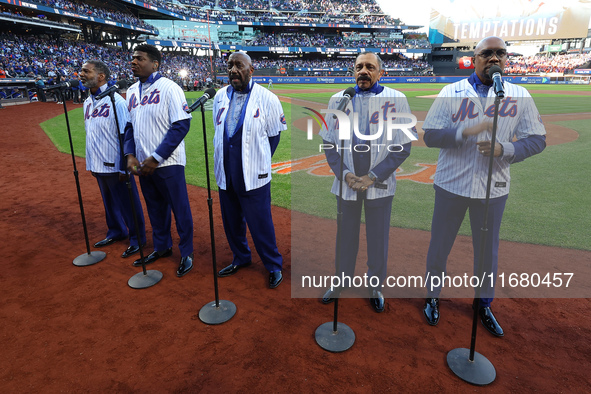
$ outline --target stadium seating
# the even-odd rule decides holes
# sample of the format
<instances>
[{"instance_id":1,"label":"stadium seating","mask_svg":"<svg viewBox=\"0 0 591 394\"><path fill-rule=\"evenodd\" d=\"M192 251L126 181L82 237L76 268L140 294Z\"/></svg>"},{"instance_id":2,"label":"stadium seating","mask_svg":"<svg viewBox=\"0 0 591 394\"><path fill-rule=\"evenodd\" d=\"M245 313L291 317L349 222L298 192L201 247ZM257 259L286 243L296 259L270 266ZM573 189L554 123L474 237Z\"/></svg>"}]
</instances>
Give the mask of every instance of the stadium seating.
<instances>
[{"instance_id":1,"label":"stadium seating","mask_svg":"<svg viewBox=\"0 0 591 394\"><path fill-rule=\"evenodd\" d=\"M154 27L146 23L129 12L124 12L120 10L114 10L109 4L105 2L103 7L94 5L90 5L85 2L76 0L28 0L32 3L35 3L58 9L74 12L83 15L92 16L107 20L117 21L126 24L139 26L145 28L154 29Z\"/></svg>"},{"instance_id":2,"label":"stadium seating","mask_svg":"<svg viewBox=\"0 0 591 394\"><path fill-rule=\"evenodd\" d=\"M512 57L508 59L505 69L506 74L528 74L551 73L564 73L566 74L573 73L574 69L579 68L583 65L591 60L591 54L562 54L550 55L538 54L527 57L522 56Z\"/></svg>"}]
</instances>

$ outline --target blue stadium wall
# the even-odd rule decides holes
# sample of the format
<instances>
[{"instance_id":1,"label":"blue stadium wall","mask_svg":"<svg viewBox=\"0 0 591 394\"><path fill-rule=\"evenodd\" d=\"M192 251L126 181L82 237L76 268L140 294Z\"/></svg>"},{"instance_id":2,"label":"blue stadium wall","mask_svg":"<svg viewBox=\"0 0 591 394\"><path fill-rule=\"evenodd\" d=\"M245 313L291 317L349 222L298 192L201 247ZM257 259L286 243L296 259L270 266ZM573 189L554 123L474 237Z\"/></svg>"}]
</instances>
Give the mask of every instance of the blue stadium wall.
<instances>
[{"instance_id":1,"label":"blue stadium wall","mask_svg":"<svg viewBox=\"0 0 591 394\"><path fill-rule=\"evenodd\" d=\"M297 77L253 76L253 80L258 83L268 83L270 79L275 83L312 84L355 84L354 77ZM429 77L416 77L403 76L399 77L382 77L380 83L445 83L447 84L459 81L467 77L451 76ZM506 76L503 80L518 84L570 84L570 81L550 81L550 79L545 77L511 76ZM217 76L218 80L228 83L228 76Z\"/></svg>"}]
</instances>

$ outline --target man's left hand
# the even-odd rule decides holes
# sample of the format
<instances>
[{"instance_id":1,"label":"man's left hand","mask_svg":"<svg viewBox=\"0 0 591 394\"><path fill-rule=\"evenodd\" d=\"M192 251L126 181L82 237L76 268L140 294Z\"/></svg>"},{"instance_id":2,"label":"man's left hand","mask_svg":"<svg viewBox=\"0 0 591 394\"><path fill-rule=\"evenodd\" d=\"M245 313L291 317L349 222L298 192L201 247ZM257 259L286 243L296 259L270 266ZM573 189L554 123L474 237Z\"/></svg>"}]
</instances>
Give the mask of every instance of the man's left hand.
<instances>
[{"instance_id":1,"label":"man's left hand","mask_svg":"<svg viewBox=\"0 0 591 394\"><path fill-rule=\"evenodd\" d=\"M159 164L157 160L152 156L147 157L142 163L141 170L141 175L152 175Z\"/></svg>"},{"instance_id":2,"label":"man's left hand","mask_svg":"<svg viewBox=\"0 0 591 394\"><path fill-rule=\"evenodd\" d=\"M351 188L355 191L366 191L374 182L367 175L363 175L365 176L360 177L358 181Z\"/></svg>"}]
</instances>

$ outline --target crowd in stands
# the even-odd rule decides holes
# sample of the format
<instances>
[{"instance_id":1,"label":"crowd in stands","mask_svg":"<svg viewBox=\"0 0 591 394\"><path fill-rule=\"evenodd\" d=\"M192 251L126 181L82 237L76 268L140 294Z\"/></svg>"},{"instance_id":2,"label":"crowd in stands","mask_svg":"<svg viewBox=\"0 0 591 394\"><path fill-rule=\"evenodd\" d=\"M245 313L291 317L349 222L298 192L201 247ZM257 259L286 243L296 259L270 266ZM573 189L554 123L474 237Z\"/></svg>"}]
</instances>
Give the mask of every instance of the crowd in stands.
<instances>
[{"instance_id":1,"label":"crowd in stands","mask_svg":"<svg viewBox=\"0 0 591 394\"><path fill-rule=\"evenodd\" d=\"M25 77L34 78L38 75L53 83L58 75L62 79L76 78L78 72L85 60L92 59L101 59L109 66L115 80L132 77L129 66L131 57L129 52L116 47L107 47L91 44L81 41L61 40L57 42L43 37L10 33L2 33L0 37L0 67L5 73L7 77ZM185 77L191 80L202 80L212 77L210 71L211 66L209 58L175 54L164 52L161 71L172 78L178 75L181 70L187 71ZM353 60L307 60L299 59L290 60L252 59L255 69L267 68L276 69L283 67L330 68L350 68ZM429 68L428 64L422 60L404 59L387 60L383 63L386 68ZM225 74L225 59L216 57L214 67Z\"/></svg>"},{"instance_id":2,"label":"crowd in stands","mask_svg":"<svg viewBox=\"0 0 591 394\"><path fill-rule=\"evenodd\" d=\"M253 66L257 69L265 68L270 69L285 67L286 68L352 68L355 59L336 59L332 60L324 59L307 60L301 59L290 60L284 59L279 60L265 59L253 59ZM428 62L416 59L389 59L384 61L384 68L412 68L427 69L431 67Z\"/></svg>"},{"instance_id":3,"label":"crowd in stands","mask_svg":"<svg viewBox=\"0 0 591 394\"><path fill-rule=\"evenodd\" d=\"M91 44L81 41L62 40L58 41L31 35L19 35L11 33L2 33L0 37L0 62L7 74L13 77L28 77L33 78L38 75L48 77L59 75L63 78L70 78L76 75L85 60L90 59L101 59L110 65L112 73L117 78L122 78L129 75L129 62L131 57L128 51Z\"/></svg>"},{"instance_id":4,"label":"crowd in stands","mask_svg":"<svg viewBox=\"0 0 591 394\"><path fill-rule=\"evenodd\" d=\"M113 4L104 2L104 7L100 7L95 5L90 5L83 1L75 0L29 0L30 2L75 13L86 16L91 16L107 20L116 21L122 23L147 29L156 30L153 26L146 23L129 12L126 12L113 9Z\"/></svg>"},{"instance_id":5,"label":"crowd in stands","mask_svg":"<svg viewBox=\"0 0 591 394\"><path fill-rule=\"evenodd\" d=\"M404 41L399 39L380 39L372 37L356 39L352 39L339 35L326 35L319 33L310 35L303 33L283 33L279 34L261 33L256 38L246 45L254 46L309 47L341 47L356 48L360 47L365 48L406 48Z\"/></svg>"},{"instance_id":6,"label":"crowd in stands","mask_svg":"<svg viewBox=\"0 0 591 394\"><path fill-rule=\"evenodd\" d=\"M286 33L278 34L260 33L257 38L246 44L252 46L276 46L287 47L291 46L306 47L324 47L328 46L343 47L341 37L337 36L325 36L321 34L308 35L303 33Z\"/></svg>"},{"instance_id":7,"label":"crowd in stands","mask_svg":"<svg viewBox=\"0 0 591 394\"><path fill-rule=\"evenodd\" d=\"M214 0L179 0L177 4L160 0L151 0L144 2L178 14L204 20L208 19L231 21L279 21L295 23L323 22L328 23L340 22L345 23L379 24L386 25L401 24L400 20L394 19L384 14L375 0L271 0L271 7L268 0L220 0L216 9Z\"/></svg>"},{"instance_id":8,"label":"crowd in stands","mask_svg":"<svg viewBox=\"0 0 591 394\"><path fill-rule=\"evenodd\" d=\"M131 53L120 48L113 48L90 44L82 41L76 41L62 40L58 42L42 37L9 33L0 33L0 68L4 77L9 78L25 77L30 78L35 78L39 76L50 85L60 81L78 78L79 71L84 62L90 59L98 59L104 61L109 67L113 81L133 77L130 69ZM189 79L192 85L195 81L204 81L212 77L210 71L210 58L174 54L167 52L163 52L163 60L161 66L161 73L179 82L183 79ZM217 59L216 66L224 67L223 59ZM180 76L181 69L185 71L183 77Z\"/></svg>"},{"instance_id":9,"label":"crowd in stands","mask_svg":"<svg viewBox=\"0 0 591 394\"><path fill-rule=\"evenodd\" d=\"M7 8L0 5L0 15L7 17L11 19L17 19L31 21L39 22L41 19L45 25L46 24L64 27L70 27L69 23L61 22L51 21L47 19L47 16L43 15L37 15L35 18L24 15L23 13L11 8Z\"/></svg>"},{"instance_id":10,"label":"crowd in stands","mask_svg":"<svg viewBox=\"0 0 591 394\"><path fill-rule=\"evenodd\" d=\"M299 23L351 23L393 25L399 25L401 21L384 15L379 5L373 0L271 0L271 9L267 0L220 0L216 9L214 0L181 0L174 2L170 2L162 0L150 0L143 2L171 12L202 20L243 21L257 21ZM124 3L119 3L120 10L113 9L113 3L103 3L104 7L89 4L80 0L30 0L30 2L87 16L94 16L102 19L115 21L148 29L156 29L126 10Z\"/></svg>"},{"instance_id":11,"label":"crowd in stands","mask_svg":"<svg viewBox=\"0 0 591 394\"><path fill-rule=\"evenodd\" d=\"M262 46L277 47L300 47L343 48L367 48L402 49L430 49L431 46L428 40L405 40L401 38L392 38L377 36L346 35L346 32L342 34L302 33L287 32L277 33L267 33L259 31L247 36L238 34L232 35L228 34L219 36L220 38L219 44L226 45ZM190 41L205 41L184 35L184 31L180 31L178 36L167 36L166 39Z\"/></svg>"},{"instance_id":12,"label":"crowd in stands","mask_svg":"<svg viewBox=\"0 0 591 394\"><path fill-rule=\"evenodd\" d=\"M381 9L375 0L275 0L271 0L271 7L279 11L296 11L305 10L317 12L324 12L330 9L335 9L345 13L360 13L365 12L382 13ZM247 10L245 9L260 10L269 9L269 0L219 0L218 4L219 8L226 10L240 9ZM215 8L215 0L180 0L181 3L199 8L208 7ZM163 8L169 6L169 2L161 0L152 0L149 3Z\"/></svg>"},{"instance_id":13,"label":"crowd in stands","mask_svg":"<svg viewBox=\"0 0 591 394\"><path fill-rule=\"evenodd\" d=\"M130 67L131 53L118 47L108 47L91 44L82 41L62 40L56 41L42 36L22 35L11 33L0 33L0 68L3 76L9 78L22 77L35 78L39 76L50 84L60 79L75 79L83 63L89 59L101 59L109 66L114 80L132 77ZM561 73L570 73L591 61L591 54L563 54L551 55L537 54L529 57L515 56L509 58L504 71L509 74L532 74L556 72ZM185 87L191 88L212 79L210 58L167 52L163 52L163 61L161 67L161 72ZM300 68L341 68L351 70L353 59L256 59L252 60L255 69L269 69L274 70ZM384 68L412 68L414 72L427 72L433 68L424 60L405 58L401 56L396 59L388 58L384 63ZM290 40L308 40L317 44L322 37L318 35L308 37L301 34L283 35ZM216 58L214 66L218 73L225 75L225 58ZM275 39L280 36L266 35L265 39ZM258 45L269 45L269 41L259 41ZM282 40L281 45L288 46Z\"/></svg>"},{"instance_id":14,"label":"crowd in stands","mask_svg":"<svg viewBox=\"0 0 591 394\"><path fill-rule=\"evenodd\" d=\"M505 70L506 74L527 74L550 73L573 73L573 70L579 68L583 65L591 61L591 54L565 54L551 55L537 54L529 57L519 56L510 57L506 63Z\"/></svg>"}]
</instances>

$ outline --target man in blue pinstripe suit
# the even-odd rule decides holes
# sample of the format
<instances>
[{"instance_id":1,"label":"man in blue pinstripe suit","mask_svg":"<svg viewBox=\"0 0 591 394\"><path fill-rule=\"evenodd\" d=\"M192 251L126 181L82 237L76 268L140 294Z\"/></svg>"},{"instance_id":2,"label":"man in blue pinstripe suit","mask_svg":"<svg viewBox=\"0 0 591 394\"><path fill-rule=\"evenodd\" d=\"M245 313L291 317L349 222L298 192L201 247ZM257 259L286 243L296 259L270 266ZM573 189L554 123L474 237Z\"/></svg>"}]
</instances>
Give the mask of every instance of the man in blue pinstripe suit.
<instances>
[{"instance_id":1,"label":"man in blue pinstripe suit","mask_svg":"<svg viewBox=\"0 0 591 394\"><path fill-rule=\"evenodd\" d=\"M480 233L483 221L489 158L492 153L495 157L492 178L485 251L482 271L496 279L500 226L510 184L509 168L511 163L516 163L542 151L545 147L545 129L532 98L525 88L504 82L505 96L500 105L495 148L491 153L491 136L495 93L491 86L493 82L489 76L489 69L493 66L504 68L507 57L506 43L498 37L488 37L479 42L474 51L475 72L468 78L444 87L430 109L423 126L425 132L424 139L427 146L441 148L434 182L435 202L431 231L431 238L427 259L426 275L432 278L446 272L447 259L467 209L470 215L474 253L474 273L478 270L477 264L480 250ZM490 308L494 295L494 287L485 282L480 294L479 314L484 327L492 334L498 337L504 336L504 332ZM435 325L439 322L439 294L442 288L427 281L428 292L423 311L428 324Z\"/></svg>"}]
</instances>

